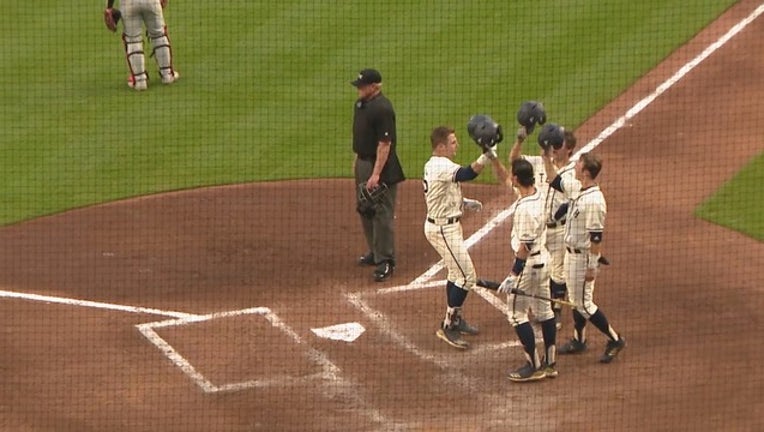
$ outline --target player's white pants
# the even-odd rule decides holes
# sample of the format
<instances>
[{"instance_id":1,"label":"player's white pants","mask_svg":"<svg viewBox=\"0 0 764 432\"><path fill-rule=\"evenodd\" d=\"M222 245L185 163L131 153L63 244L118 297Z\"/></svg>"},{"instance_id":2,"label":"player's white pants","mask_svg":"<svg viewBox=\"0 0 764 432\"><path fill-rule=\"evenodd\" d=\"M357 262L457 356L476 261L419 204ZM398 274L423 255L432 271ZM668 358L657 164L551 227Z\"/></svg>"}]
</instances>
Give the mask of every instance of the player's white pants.
<instances>
[{"instance_id":1,"label":"player's white pants","mask_svg":"<svg viewBox=\"0 0 764 432\"><path fill-rule=\"evenodd\" d=\"M581 253L574 253L566 251L565 258L565 268L569 298L576 306L576 310L587 319L597 312L598 307L593 301L594 288L596 279L589 282L585 282L585 276L588 263L589 250L582 250Z\"/></svg>"},{"instance_id":2,"label":"player's white pants","mask_svg":"<svg viewBox=\"0 0 764 432\"><path fill-rule=\"evenodd\" d=\"M543 251L541 255L534 257L529 257L522 272L518 277L517 288L525 293L537 295L550 298L548 256L547 252ZM545 321L554 318L554 314L551 302L546 300L541 300L522 295L508 294L507 298L508 312L508 322L514 327L529 321L529 310L533 311L535 318L539 321Z\"/></svg>"},{"instance_id":3,"label":"player's white pants","mask_svg":"<svg viewBox=\"0 0 764 432\"><path fill-rule=\"evenodd\" d=\"M425 221L424 232L427 239L433 247L444 260L444 264L448 272L447 279L463 289L470 290L475 284L477 280L476 271L472 260L464 243L462 226L460 222L457 222L445 225L438 225Z\"/></svg>"},{"instance_id":4,"label":"player's white pants","mask_svg":"<svg viewBox=\"0 0 764 432\"><path fill-rule=\"evenodd\" d=\"M151 42L153 49L153 54L156 60L159 70L160 75L164 80L173 75L172 56L170 41L165 29L164 33L157 37L150 37Z\"/></svg>"},{"instance_id":5,"label":"player's white pants","mask_svg":"<svg viewBox=\"0 0 764 432\"><path fill-rule=\"evenodd\" d=\"M159 0L121 0L121 8L124 25L124 32L123 37L128 63L132 77L137 81L146 79L147 75L145 69L145 59L143 47L143 41L144 25L152 44L156 40L161 45L162 37L166 38L165 22L161 5ZM161 70L164 61L167 66L171 66L171 60L163 53L163 58L156 57ZM167 51L169 54L169 39ZM156 43L153 49L157 49Z\"/></svg>"},{"instance_id":6,"label":"player's white pants","mask_svg":"<svg viewBox=\"0 0 764 432\"><path fill-rule=\"evenodd\" d=\"M564 242L564 226L560 226L555 228L548 228L546 232L547 237L546 246L550 255L549 268L551 279L559 283L565 283L565 272L564 261L566 252Z\"/></svg>"}]
</instances>

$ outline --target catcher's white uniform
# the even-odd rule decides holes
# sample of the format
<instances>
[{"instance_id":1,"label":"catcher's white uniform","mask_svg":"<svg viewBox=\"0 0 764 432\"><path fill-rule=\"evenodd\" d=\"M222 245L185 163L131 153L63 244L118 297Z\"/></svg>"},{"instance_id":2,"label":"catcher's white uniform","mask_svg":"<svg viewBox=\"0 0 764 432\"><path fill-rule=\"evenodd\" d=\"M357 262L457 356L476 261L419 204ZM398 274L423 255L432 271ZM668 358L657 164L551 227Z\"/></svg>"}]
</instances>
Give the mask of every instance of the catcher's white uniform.
<instances>
[{"instance_id":1,"label":"catcher's white uniform","mask_svg":"<svg viewBox=\"0 0 764 432\"><path fill-rule=\"evenodd\" d=\"M163 9L169 0L121 0L121 9L124 25L123 39L130 75L128 84L136 90L142 90L146 89L148 77L146 70L143 39L144 27L150 41L159 70L160 77L164 84L171 84L179 76L173 67L171 46L163 13Z\"/></svg>"}]
</instances>

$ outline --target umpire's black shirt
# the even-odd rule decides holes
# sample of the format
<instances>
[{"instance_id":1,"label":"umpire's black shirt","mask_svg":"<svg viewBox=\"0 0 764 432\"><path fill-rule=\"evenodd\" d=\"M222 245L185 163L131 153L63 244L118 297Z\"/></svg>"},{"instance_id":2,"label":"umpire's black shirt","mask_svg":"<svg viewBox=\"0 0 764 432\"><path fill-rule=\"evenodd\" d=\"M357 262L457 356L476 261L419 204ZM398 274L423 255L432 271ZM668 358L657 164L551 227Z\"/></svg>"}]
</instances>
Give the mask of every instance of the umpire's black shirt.
<instances>
[{"instance_id":1,"label":"umpire's black shirt","mask_svg":"<svg viewBox=\"0 0 764 432\"><path fill-rule=\"evenodd\" d=\"M391 141L391 147L387 162L380 176L380 180L388 184L395 184L405 179L396 151L396 124L395 113L391 102L381 92L368 101L357 100L354 109L353 136L353 150L361 160L374 162L376 158L377 147L379 141Z\"/></svg>"}]
</instances>

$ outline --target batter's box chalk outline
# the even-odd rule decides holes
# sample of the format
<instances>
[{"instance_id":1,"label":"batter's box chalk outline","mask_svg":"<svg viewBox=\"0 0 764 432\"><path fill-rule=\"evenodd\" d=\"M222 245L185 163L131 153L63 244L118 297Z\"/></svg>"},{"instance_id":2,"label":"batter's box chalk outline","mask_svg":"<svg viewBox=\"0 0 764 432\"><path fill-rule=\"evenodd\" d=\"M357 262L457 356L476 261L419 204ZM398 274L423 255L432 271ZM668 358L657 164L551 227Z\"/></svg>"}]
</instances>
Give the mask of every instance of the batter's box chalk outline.
<instances>
[{"instance_id":1,"label":"batter's box chalk outline","mask_svg":"<svg viewBox=\"0 0 764 432\"><path fill-rule=\"evenodd\" d=\"M153 344L178 368L206 393L232 392L255 388L265 388L275 386L281 387L299 384L311 379L316 379L334 381L339 380L340 369L321 352L308 346L300 336L267 307L254 307L246 309L213 313L206 315L190 315L178 318L136 325L137 329ZM169 327L182 326L224 318L234 317L244 315L260 315L274 327L283 332L298 345L306 348L308 360L317 365L322 371L318 373L302 377L281 376L263 379L217 384L213 383L201 373L177 350L158 334L156 330Z\"/></svg>"}]
</instances>

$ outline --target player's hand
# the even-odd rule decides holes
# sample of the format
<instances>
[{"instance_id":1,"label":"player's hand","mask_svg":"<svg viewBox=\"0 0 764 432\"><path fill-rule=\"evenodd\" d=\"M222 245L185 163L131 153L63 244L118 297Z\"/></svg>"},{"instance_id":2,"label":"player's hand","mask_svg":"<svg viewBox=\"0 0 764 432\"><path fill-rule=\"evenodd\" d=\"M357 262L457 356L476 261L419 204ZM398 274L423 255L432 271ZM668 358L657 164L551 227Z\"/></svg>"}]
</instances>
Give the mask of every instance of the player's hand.
<instances>
[{"instance_id":1,"label":"player's hand","mask_svg":"<svg viewBox=\"0 0 764 432\"><path fill-rule=\"evenodd\" d=\"M497 159L498 155L496 150L496 146L495 144L487 148L486 151L482 154L484 154L492 161Z\"/></svg>"},{"instance_id":2,"label":"player's hand","mask_svg":"<svg viewBox=\"0 0 764 432\"><path fill-rule=\"evenodd\" d=\"M517 280L517 276L510 274L501 284L497 290L497 292L502 293L510 294L516 290Z\"/></svg>"},{"instance_id":3,"label":"player's hand","mask_svg":"<svg viewBox=\"0 0 764 432\"><path fill-rule=\"evenodd\" d=\"M366 183L366 187L368 191L371 191L375 189L379 186L379 176L377 175L374 175L370 176Z\"/></svg>"},{"instance_id":4,"label":"player's hand","mask_svg":"<svg viewBox=\"0 0 764 432\"><path fill-rule=\"evenodd\" d=\"M477 200L467 198L463 198L463 200L464 208L468 210L477 212L481 211L483 206L481 202Z\"/></svg>"},{"instance_id":5,"label":"player's hand","mask_svg":"<svg viewBox=\"0 0 764 432\"><path fill-rule=\"evenodd\" d=\"M521 143L526 139L528 135L527 130L525 126L521 126L517 131L516 135L517 141Z\"/></svg>"}]
</instances>

